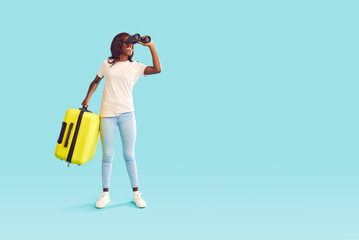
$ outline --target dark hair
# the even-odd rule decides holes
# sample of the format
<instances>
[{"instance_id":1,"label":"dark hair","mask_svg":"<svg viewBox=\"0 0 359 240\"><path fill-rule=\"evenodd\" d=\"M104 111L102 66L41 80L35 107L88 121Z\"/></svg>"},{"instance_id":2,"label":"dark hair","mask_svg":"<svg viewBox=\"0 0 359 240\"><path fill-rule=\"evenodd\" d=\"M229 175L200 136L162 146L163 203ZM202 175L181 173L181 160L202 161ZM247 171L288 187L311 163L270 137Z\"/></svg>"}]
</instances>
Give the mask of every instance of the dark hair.
<instances>
[{"instance_id":1,"label":"dark hair","mask_svg":"<svg viewBox=\"0 0 359 240\"><path fill-rule=\"evenodd\" d=\"M122 52L122 46L124 42L124 38L128 36L130 36L130 34L123 32L124 33L117 34L114 38L111 44L111 50L112 56L109 57L108 63L112 65L119 61L120 57L120 55ZM131 62L132 62L132 58L134 54L134 51L133 51L131 56L128 56L128 60ZM111 58L111 63L110 61Z\"/></svg>"}]
</instances>

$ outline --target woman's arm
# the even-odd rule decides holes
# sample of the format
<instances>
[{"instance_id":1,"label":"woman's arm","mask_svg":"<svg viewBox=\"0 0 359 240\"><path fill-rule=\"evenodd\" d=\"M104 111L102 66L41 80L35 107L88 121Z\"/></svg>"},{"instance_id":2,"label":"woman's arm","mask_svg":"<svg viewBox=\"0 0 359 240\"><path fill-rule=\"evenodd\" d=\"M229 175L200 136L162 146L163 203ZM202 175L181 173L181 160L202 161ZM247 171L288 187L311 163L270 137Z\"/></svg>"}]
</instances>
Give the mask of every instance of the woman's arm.
<instances>
[{"instance_id":1,"label":"woman's arm","mask_svg":"<svg viewBox=\"0 0 359 240\"><path fill-rule=\"evenodd\" d=\"M152 43L152 39L151 42L147 43L143 44L145 43L140 42L138 42L144 46L148 46L150 49L152 56L153 66L147 66L144 71L144 74L147 75L159 73L161 72L161 67L159 58L153 42Z\"/></svg>"},{"instance_id":2,"label":"woman's arm","mask_svg":"<svg viewBox=\"0 0 359 240\"><path fill-rule=\"evenodd\" d=\"M88 105L88 103L93 93L97 88L98 85L102 79L103 78L100 78L97 74L95 78L91 83L88 91L88 92L85 99L82 103L82 106L87 107Z\"/></svg>"}]
</instances>

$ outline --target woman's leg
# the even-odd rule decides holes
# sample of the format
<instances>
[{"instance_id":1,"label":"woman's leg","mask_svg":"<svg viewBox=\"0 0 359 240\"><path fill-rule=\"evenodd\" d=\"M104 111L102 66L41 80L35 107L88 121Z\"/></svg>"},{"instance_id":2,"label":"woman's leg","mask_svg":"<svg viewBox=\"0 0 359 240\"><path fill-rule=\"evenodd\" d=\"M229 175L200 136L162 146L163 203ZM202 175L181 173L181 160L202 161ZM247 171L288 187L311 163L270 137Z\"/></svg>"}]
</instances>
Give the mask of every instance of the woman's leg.
<instances>
[{"instance_id":1,"label":"woman's leg","mask_svg":"<svg viewBox=\"0 0 359 240\"><path fill-rule=\"evenodd\" d=\"M118 120L121 137L123 149L123 154L131 184L133 191L138 191L138 184L137 169L135 157L135 152L136 130L136 121L134 112L127 112L117 116Z\"/></svg>"},{"instance_id":2,"label":"woman's leg","mask_svg":"<svg viewBox=\"0 0 359 240\"><path fill-rule=\"evenodd\" d=\"M103 191L107 192L110 185L110 179L112 167L112 162L114 154L114 147L117 124L116 117L103 117L101 118L100 127L100 133L102 145L103 154L102 163L102 179Z\"/></svg>"}]
</instances>

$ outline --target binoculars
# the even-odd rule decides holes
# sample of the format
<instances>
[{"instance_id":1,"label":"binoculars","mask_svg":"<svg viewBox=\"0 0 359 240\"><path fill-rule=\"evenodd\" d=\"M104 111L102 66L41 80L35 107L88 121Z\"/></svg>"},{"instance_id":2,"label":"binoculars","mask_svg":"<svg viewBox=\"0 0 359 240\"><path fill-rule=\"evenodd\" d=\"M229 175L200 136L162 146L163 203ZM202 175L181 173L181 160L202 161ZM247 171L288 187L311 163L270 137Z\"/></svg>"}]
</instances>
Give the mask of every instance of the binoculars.
<instances>
[{"instance_id":1,"label":"binoculars","mask_svg":"<svg viewBox=\"0 0 359 240\"><path fill-rule=\"evenodd\" d=\"M140 34L136 33L138 34L136 34L129 36L127 40L126 39L126 43L135 44L139 42L139 41L143 43L147 43L151 41L151 37L149 36L145 36L141 37Z\"/></svg>"}]
</instances>

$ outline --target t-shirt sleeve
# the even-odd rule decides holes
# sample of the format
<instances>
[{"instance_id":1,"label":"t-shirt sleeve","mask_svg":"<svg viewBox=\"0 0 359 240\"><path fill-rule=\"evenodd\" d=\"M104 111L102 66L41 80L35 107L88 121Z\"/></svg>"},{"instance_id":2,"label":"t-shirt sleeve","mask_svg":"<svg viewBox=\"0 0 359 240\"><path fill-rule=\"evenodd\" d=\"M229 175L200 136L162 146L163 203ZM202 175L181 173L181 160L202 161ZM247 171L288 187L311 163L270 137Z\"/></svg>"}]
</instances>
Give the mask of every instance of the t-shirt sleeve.
<instances>
[{"instance_id":1,"label":"t-shirt sleeve","mask_svg":"<svg viewBox=\"0 0 359 240\"><path fill-rule=\"evenodd\" d=\"M143 76L145 76L144 71L147 66L139 62L137 64L138 73L138 77Z\"/></svg>"},{"instance_id":2,"label":"t-shirt sleeve","mask_svg":"<svg viewBox=\"0 0 359 240\"><path fill-rule=\"evenodd\" d=\"M105 76L106 66L106 60L104 60L101 65L99 71L97 75L101 78L103 78Z\"/></svg>"}]
</instances>

